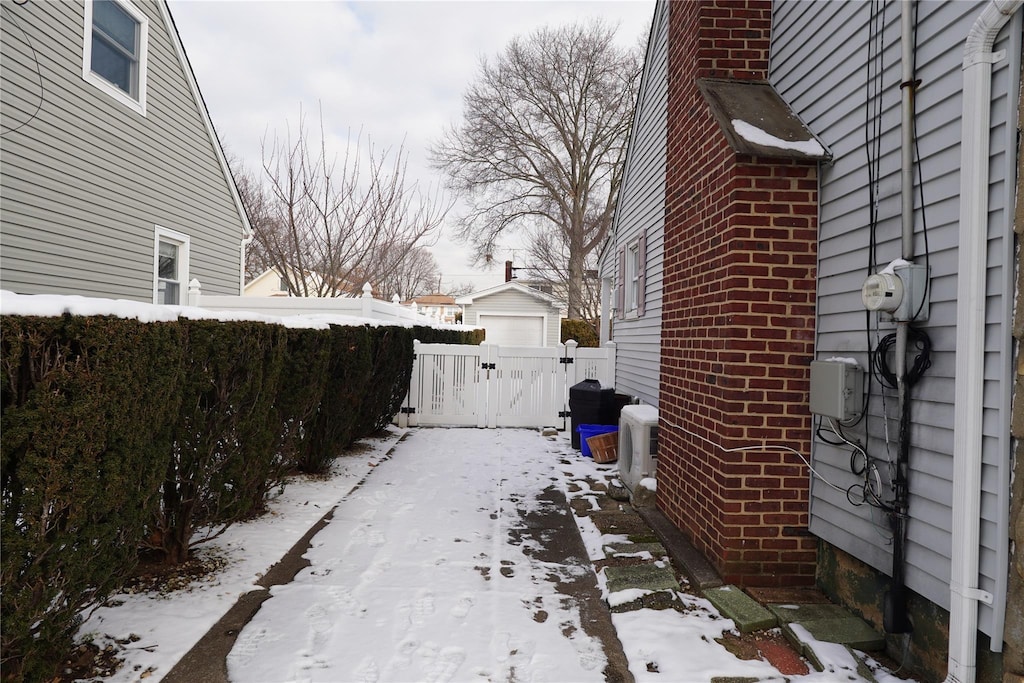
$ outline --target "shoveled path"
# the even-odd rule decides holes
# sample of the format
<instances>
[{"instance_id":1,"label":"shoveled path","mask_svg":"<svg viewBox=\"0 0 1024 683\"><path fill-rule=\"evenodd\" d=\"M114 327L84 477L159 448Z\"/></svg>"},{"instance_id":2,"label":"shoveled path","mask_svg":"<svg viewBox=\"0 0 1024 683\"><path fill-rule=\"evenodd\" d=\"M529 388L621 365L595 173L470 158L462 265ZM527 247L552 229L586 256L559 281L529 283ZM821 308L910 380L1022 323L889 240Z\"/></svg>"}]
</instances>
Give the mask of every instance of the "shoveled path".
<instances>
[{"instance_id":1,"label":"shoveled path","mask_svg":"<svg viewBox=\"0 0 1024 683\"><path fill-rule=\"evenodd\" d=\"M227 682L229 663L235 681L310 680L404 680L529 679L535 674L561 680L632 681L626 661L577 528L550 462L554 453L538 452L535 432L434 429L415 432L296 546L260 583L273 589L246 594L163 679L170 682ZM496 458L474 460L474 453L495 453L494 438L504 439Z\"/></svg>"}]
</instances>

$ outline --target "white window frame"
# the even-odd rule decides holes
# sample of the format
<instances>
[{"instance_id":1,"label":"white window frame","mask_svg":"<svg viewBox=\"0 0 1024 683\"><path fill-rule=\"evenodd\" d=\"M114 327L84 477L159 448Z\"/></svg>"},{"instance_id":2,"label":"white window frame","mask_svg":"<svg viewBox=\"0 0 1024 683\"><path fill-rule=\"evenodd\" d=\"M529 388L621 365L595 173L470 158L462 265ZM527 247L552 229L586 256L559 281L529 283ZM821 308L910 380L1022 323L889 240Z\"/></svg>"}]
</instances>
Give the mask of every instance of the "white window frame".
<instances>
[{"instance_id":1,"label":"white window frame","mask_svg":"<svg viewBox=\"0 0 1024 683\"><path fill-rule=\"evenodd\" d=\"M138 69L137 98L133 97L92 70L93 0L86 0L84 22L83 79L96 87L123 105L146 117L148 58L148 33L149 21L146 15L127 0L112 0L139 24Z\"/></svg>"},{"instance_id":2,"label":"white window frame","mask_svg":"<svg viewBox=\"0 0 1024 683\"><path fill-rule=\"evenodd\" d=\"M177 305L184 305L187 301L188 284L190 280L190 237L183 233L156 225L154 238L152 299L153 303L159 303L159 260L160 256L159 249L161 242L174 243L178 248L178 267L179 301Z\"/></svg>"}]
</instances>

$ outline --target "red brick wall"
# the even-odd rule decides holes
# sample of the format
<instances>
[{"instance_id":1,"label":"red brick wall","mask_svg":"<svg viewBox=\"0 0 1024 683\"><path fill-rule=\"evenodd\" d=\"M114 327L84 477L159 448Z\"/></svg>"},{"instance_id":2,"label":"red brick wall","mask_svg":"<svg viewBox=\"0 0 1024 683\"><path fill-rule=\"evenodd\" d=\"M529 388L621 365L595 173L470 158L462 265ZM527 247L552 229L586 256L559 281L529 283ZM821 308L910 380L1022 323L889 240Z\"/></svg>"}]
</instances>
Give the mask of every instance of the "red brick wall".
<instances>
[{"instance_id":1,"label":"red brick wall","mask_svg":"<svg viewBox=\"0 0 1024 683\"><path fill-rule=\"evenodd\" d=\"M807 403L809 363L813 354L817 195L816 164L738 156L727 143L695 85L695 77L766 78L771 4L766 0L719 2L673 2L670 12L669 77L662 364L658 507L715 563L727 582L750 586L797 585L813 583L817 543L808 534L808 471L798 455L781 450L725 451L763 443L787 445L808 457L811 423Z\"/></svg>"}]
</instances>

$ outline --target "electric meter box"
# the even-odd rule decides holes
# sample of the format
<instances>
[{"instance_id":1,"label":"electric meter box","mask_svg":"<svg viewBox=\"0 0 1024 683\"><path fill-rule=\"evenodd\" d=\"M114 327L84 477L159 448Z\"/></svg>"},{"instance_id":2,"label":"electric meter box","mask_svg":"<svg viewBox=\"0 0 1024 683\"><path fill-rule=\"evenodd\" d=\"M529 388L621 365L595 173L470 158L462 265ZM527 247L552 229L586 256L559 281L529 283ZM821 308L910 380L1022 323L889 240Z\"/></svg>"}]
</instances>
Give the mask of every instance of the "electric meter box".
<instances>
[{"instance_id":1,"label":"electric meter box","mask_svg":"<svg viewBox=\"0 0 1024 683\"><path fill-rule=\"evenodd\" d=\"M810 368L810 391L809 400L811 413L843 421L855 420L861 413L863 405L863 372L857 364L840 360L811 361Z\"/></svg>"}]
</instances>

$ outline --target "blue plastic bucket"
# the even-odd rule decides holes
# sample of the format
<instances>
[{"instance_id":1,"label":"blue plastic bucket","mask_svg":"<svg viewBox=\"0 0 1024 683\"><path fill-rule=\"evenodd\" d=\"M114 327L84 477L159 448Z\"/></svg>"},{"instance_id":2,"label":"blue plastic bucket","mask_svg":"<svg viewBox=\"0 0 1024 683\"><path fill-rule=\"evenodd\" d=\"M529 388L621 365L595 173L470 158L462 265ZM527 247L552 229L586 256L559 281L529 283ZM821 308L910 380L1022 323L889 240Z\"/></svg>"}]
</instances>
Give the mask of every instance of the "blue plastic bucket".
<instances>
[{"instance_id":1,"label":"blue plastic bucket","mask_svg":"<svg viewBox=\"0 0 1024 683\"><path fill-rule=\"evenodd\" d=\"M593 457L589 446L587 443L587 439L592 437L611 432L617 432L619 428L615 425L582 424L577 427L577 431L580 435L580 442L582 454L587 457Z\"/></svg>"}]
</instances>

